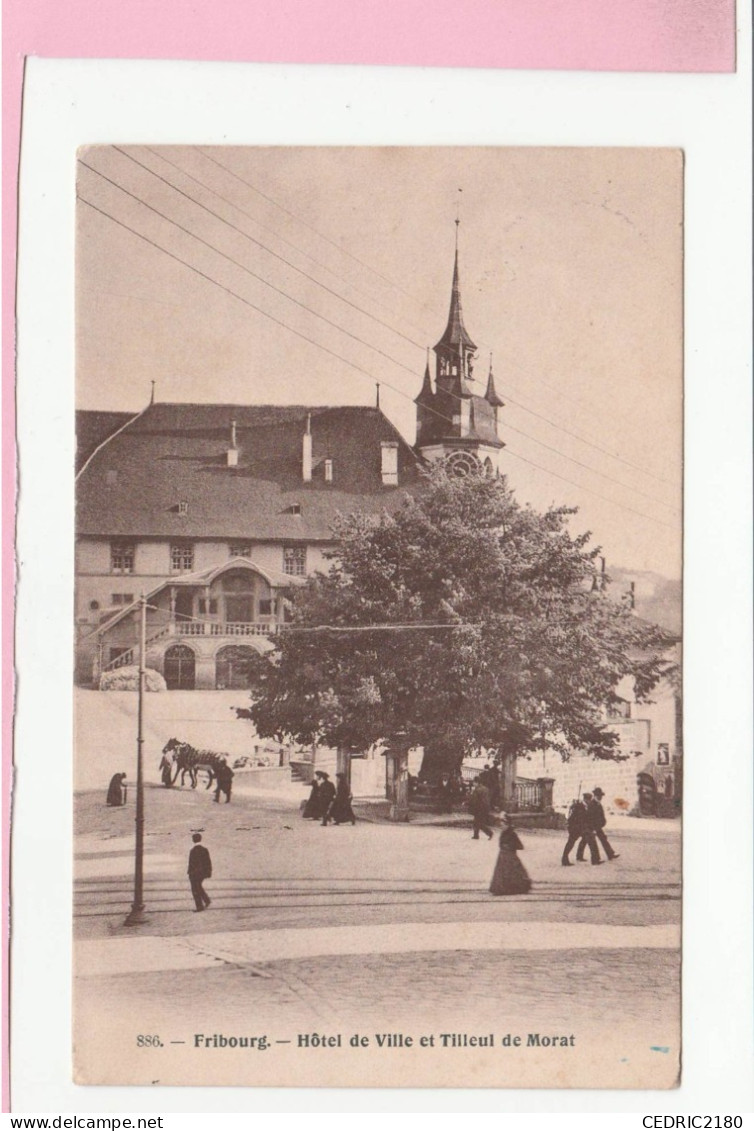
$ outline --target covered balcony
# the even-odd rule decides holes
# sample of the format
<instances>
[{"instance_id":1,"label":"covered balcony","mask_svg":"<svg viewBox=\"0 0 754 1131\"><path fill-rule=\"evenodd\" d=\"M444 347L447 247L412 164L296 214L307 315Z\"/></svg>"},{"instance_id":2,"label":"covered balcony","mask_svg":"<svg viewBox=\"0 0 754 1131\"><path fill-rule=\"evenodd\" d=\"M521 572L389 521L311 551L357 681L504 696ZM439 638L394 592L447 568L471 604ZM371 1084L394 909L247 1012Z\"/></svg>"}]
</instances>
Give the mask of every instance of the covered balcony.
<instances>
[{"instance_id":1,"label":"covered balcony","mask_svg":"<svg viewBox=\"0 0 754 1131\"><path fill-rule=\"evenodd\" d=\"M163 673L169 689L247 687L244 670L250 654L269 649L269 639L286 620L289 604L287 593L304 580L282 574L273 574L246 559L234 558L213 570L168 579L147 595L147 665ZM98 646L93 675L97 683L102 672L138 662L139 603L135 602L98 628Z\"/></svg>"}]
</instances>

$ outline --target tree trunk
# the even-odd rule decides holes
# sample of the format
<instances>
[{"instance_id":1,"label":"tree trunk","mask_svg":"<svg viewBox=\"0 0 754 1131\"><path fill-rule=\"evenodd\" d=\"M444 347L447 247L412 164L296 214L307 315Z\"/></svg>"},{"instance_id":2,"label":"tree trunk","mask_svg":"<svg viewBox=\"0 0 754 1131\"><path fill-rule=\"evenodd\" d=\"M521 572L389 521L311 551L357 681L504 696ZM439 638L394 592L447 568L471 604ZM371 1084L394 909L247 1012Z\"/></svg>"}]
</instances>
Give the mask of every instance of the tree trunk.
<instances>
[{"instance_id":1,"label":"tree trunk","mask_svg":"<svg viewBox=\"0 0 754 1131\"><path fill-rule=\"evenodd\" d=\"M387 771L386 792L387 798L391 803L389 818L394 821L409 821L408 763L408 751L401 749L387 751L385 755L387 762Z\"/></svg>"},{"instance_id":2,"label":"tree trunk","mask_svg":"<svg viewBox=\"0 0 754 1131\"><path fill-rule=\"evenodd\" d=\"M517 758L515 754L505 754L501 761L500 768L501 790L501 804L503 811L515 811L515 782L517 770Z\"/></svg>"}]
</instances>

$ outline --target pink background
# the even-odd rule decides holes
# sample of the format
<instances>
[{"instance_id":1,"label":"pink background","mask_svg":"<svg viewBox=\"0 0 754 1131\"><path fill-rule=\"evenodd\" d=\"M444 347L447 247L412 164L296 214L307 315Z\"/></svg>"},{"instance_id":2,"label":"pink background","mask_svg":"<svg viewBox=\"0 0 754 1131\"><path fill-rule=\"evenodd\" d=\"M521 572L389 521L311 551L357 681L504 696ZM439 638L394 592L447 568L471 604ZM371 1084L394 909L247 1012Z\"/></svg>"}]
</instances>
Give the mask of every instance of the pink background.
<instances>
[{"instance_id":1,"label":"pink background","mask_svg":"<svg viewBox=\"0 0 754 1131\"><path fill-rule=\"evenodd\" d=\"M12 545L16 485L14 417L14 315L17 175L24 57L30 55L53 57L146 58L275 62L623 71L728 72L735 70L735 0L435 0L211 0L75 0L3 0L3 360L2 397L4 546ZM13 667L14 558L6 551L2 562L3 604L3 873L3 1110L8 1112L8 916Z\"/></svg>"}]
</instances>

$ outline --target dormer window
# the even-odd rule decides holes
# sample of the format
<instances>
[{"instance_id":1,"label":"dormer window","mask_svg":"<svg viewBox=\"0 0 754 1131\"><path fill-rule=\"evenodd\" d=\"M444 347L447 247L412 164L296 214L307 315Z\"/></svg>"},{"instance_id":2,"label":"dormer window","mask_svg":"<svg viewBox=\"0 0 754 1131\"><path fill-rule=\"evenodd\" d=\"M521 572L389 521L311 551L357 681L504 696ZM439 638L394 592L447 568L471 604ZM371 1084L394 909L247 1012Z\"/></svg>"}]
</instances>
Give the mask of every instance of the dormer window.
<instances>
[{"instance_id":1,"label":"dormer window","mask_svg":"<svg viewBox=\"0 0 754 1131\"><path fill-rule=\"evenodd\" d=\"M284 513L291 515L300 516L302 513L302 508L300 503L292 503L286 508Z\"/></svg>"},{"instance_id":2,"label":"dormer window","mask_svg":"<svg viewBox=\"0 0 754 1131\"><path fill-rule=\"evenodd\" d=\"M177 513L182 516L188 515L188 501L179 501L177 509Z\"/></svg>"},{"instance_id":3,"label":"dormer window","mask_svg":"<svg viewBox=\"0 0 754 1131\"><path fill-rule=\"evenodd\" d=\"M326 458L324 462L324 477L326 483L333 483L333 460L330 458Z\"/></svg>"}]
</instances>

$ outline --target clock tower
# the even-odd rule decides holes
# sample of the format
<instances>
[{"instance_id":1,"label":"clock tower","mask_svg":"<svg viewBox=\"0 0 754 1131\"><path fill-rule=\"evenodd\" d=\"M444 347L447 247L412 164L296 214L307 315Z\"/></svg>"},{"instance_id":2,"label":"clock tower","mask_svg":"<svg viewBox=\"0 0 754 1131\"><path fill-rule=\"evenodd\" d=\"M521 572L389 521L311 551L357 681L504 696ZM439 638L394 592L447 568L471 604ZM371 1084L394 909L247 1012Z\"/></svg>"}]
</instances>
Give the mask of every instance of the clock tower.
<instances>
[{"instance_id":1,"label":"clock tower","mask_svg":"<svg viewBox=\"0 0 754 1131\"><path fill-rule=\"evenodd\" d=\"M435 346L435 374L434 389L430 371L429 350L422 388L415 400L417 407L417 451L427 460L445 460L449 468L462 476L477 468L491 475L499 474L501 449L505 446L499 436L499 411L504 404L496 393L491 359L484 396L472 391L476 381L473 375L478 350L464 325L460 288L458 241L459 220L456 220L456 243L449 314L445 331Z\"/></svg>"}]
</instances>

